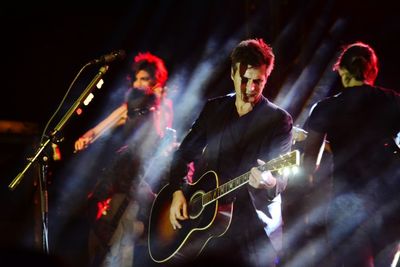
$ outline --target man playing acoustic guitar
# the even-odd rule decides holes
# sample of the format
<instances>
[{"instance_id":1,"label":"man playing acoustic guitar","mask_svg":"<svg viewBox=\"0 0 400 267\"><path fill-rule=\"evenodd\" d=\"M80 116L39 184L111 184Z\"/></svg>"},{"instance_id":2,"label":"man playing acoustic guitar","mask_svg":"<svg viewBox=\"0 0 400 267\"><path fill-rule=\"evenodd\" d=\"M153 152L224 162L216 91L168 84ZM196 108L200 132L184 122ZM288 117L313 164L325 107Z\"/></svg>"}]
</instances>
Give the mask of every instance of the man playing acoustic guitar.
<instances>
[{"instance_id":1,"label":"man playing acoustic guitar","mask_svg":"<svg viewBox=\"0 0 400 267\"><path fill-rule=\"evenodd\" d=\"M292 118L288 113L265 98L262 93L274 65L274 55L271 47L261 39L251 39L240 42L231 54L231 75L236 93L207 101L202 111L174 155L171 167L169 188L170 198L169 220L175 234L186 233L169 257L158 261L185 258L185 253L197 255L196 260L186 260L193 265L207 263L207 266L275 266L276 252L267 233L267 223L273 223L276 215L280 220L281 209L280 194L286 187L287 179L268 169L255 168L256 164L263 165L260 159L266 162L290 151L292 139ZM229 183L207 195L197 198L204 191L199 191L191 197L185 193L185 178L187 174L187 165L195 161L195 170L193 182L201 181L216 187L248 171L248 175L234 183ZM205 204L210 199L219 199L209 204ZM155 252L150 248L151 256L155 259ZM232 192L228 192L234 187L238 189ZM209 188L203 188L206 193ZM191 208L190 202L194 202Z\"/></svg>"}]
</instances>

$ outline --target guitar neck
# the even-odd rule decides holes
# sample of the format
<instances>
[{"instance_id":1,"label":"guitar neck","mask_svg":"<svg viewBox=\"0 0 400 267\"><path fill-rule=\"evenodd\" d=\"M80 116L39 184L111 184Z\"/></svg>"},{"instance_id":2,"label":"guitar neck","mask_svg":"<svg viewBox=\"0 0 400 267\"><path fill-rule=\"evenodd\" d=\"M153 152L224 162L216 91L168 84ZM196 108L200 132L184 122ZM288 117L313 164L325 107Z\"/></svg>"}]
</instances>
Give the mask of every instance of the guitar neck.
<instances>
[{"instance_id":1,"label":"guitar neck","mask_svg":"<svg viewBox=\"0 0 400 267\"><path fill-rule=\"evenodd\" d=\"M202 200L203 206L207 205L217 200L227 194L237 189L249 181L250 171L243 174L214 189L210 191L203 195ZM299 166L300 162L300 155L298 150L294 150L282 156L276 158L269 161L263 165L257 167L261 172L269 170L269 171L274 172L281 170L285 167L295 165Z\"/></svg>"},{"instance_id":2,"label":"guitar neck","mask_svg":"<svg viewBox=\"0 0 400 267\"><path fill-rule=\"evenodd\" d=\"M203 204L204 206L211 203L216 200L229 193L235 190L248 182L250 174L249 172L248 172L220 186L215 189L210 191L203 195Z\"/></svg>"},{"instance_id":3,"label":"guitar neck","mask_svg":"<svg viewBox=\"0 0 400 267\"><path fill-rule=\"evenodd\" d=\"M245 184L249 182L250 171L239 176L212 190L203 195L203 204L204 206L213 202L227 194L237 189ZM271 163L272 162L269 162L257 168L261 171L267 171L265 170L275 171L270 169Z\"/></svg>"}]
</instances>

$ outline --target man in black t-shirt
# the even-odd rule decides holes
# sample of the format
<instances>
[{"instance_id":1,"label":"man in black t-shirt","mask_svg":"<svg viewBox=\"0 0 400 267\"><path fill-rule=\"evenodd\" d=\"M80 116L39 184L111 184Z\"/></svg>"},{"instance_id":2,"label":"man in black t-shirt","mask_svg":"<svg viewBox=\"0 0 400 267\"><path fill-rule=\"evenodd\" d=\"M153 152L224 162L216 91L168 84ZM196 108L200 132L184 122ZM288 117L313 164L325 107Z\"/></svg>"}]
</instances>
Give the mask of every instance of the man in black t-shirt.
<instances>
[{"instance_id":1,"label":"man in black t-shirt","mask_svg":"<svg viewBox=\"0 0 400 267\"><path fill-rule=\"evenodd\" d=\"M400 188L400 153L394 139L400 130L400 96L394 91L386 89L375 87L374 82L378 72L377 58L373 49L367 44L356 42L345 47L335 65L334 70L338 71L344 88L341 93L318 102L313 108L306 122L306 126L309 133L305 142L304 155L304 164L307 171L311 176L316 170L316 161L320 148L324 141L328 141L333 154L333 195L329 210L327 224L328 236L335 261L332 266L372 266L374 259L377 266L381 266L386 246L400 237L398 232L392 232L399 220L400 206L397 195Z\"/></svg>"}]
</instances>

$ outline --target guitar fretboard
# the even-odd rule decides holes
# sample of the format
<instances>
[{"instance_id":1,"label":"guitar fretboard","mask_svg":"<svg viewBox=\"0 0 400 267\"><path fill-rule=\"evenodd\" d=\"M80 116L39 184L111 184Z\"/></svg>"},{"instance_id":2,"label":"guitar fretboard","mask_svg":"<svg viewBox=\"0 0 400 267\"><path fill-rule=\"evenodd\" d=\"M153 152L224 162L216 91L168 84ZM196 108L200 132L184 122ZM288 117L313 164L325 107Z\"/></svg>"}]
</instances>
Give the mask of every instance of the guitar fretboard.
<instances>
[{"instance_id":1,"label":"guitar fretboard","mask_svg":"<svg viewBox=\"0 0 400 267\"><path fill-rule=\"evenodd\" d=\"M203 206L208 204L235 190L245 184L249 181L250 172L248 172L243 174L212 190L206 193L202 196L202 200ZM268 170L272 172L281 170L285 167L293 165L299 165L299 153L298 149L293 151L289 153L269 161L265 164L258 167L259 171L266 171Z\"/></svg>"},{"instance_id":2,"label":"guitar fretboard","mask_svg":"<svg viewBox=\"0 0 400 267\"><path fill-rule=\"evenodd\" d=\"M248 182L250 173L248 172L220 186L215 189L210 191L203 195L203 205L206 205L214 201L245 184Z\"/></svg>"}]
</instances>

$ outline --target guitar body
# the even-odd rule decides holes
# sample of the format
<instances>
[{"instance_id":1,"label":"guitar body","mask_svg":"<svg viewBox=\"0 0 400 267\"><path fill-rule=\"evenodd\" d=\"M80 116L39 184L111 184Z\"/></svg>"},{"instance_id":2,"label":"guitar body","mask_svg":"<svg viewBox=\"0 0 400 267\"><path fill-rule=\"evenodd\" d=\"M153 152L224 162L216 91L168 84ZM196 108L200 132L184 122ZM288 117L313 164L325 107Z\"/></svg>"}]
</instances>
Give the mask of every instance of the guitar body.
<instances>
[{"instance_id":1,"label":"guitar body","mask_svg":"<svg viewBox=\"0 0 400 267\"><path fill-rule=\"evenodd\" d=\"M172 192L168 184L160 190L153 204L149 223L148 244L149 252L151 257L154 261L159 263L178 260L192 259L201 253L207 243L211 238L223 235L229 227L231 221L233 209L233 204L220 205L218 200L211 202L204 206L202 202L202 197L205 193L218 187L219 183L217 173L210 171L201 176L196 183L190 184L188 190L185 190L185 196L188 203L188 211L189 219L180 222L183 228L174 230L169 220L169 213L170 209Z\"/></svg>"},{"instance_id":2,"label":"guitar body","mask_svg":"<svg viewBox=\"0 0 400 267\"><path fill-rule=\"evenodd\" d=\"M153 261L160 263L183 260L188 259L192 259L200 254L206 245L212 238L222 236L228 229L231 223L233 210L233 203L221 205L219 199L240 187L248 183L250 172L244 173L220 186L217 174L213 171L208 171L200 177L196 183L188 185L188 189L184 192L188 205L188 211L189 219L180 222L183 228L174 230L170 224L169 217L172 193L173 193L168 184L160 191L153 203L149 223L148 242L149 254ZM286 168L299 166L300 162L300 154L298 149L269 161L265 164L257 167L260 171L282 171Z\"/></svg>"}]
</instances>

